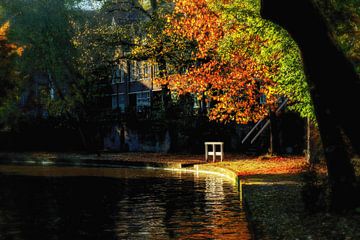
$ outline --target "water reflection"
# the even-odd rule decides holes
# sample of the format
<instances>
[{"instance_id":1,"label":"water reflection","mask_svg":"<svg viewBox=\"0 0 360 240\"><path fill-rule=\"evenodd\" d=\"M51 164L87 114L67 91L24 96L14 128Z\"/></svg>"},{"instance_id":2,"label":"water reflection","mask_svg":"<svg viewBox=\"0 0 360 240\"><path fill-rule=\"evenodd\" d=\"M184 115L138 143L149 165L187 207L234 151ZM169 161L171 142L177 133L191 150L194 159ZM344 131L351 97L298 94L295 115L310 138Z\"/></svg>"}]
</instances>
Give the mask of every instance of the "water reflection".
<instances>
[{"instance_id":1,"label":"water reflection","mask_svg":"<svg viewBox=\"0 0 360 240\"><path fill-rule=\"evenodd\" d=\"M0 166L0 240L11 239L102 239L204 239L250 239L244 213L240 206L239 197L233 186L226 181L218 177L207 176L185 173L154 170L128 169L116 169L37 167Z\"/></svg>"}]
</instances>

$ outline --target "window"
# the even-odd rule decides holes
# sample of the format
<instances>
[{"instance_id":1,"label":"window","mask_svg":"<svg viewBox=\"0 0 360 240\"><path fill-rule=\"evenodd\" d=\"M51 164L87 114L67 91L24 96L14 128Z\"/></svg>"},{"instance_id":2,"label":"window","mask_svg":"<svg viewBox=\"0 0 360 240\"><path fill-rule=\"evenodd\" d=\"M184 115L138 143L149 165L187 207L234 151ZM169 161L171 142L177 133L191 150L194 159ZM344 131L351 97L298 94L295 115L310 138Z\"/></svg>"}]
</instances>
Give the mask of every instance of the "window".
<instances>
[{"instance_id":1,"label":"window","mask_svg":"<svg viewBox=\"0 0 360 240\"><path fill-rule=\"evenodd\" d=\"M137 81L139 77L138 74L139 73L138 70L139 72L138 67L138 63L135 61L131 61L130 68L130 81Z\"/></svg>"},{"instance_id":2,"label":"window","mask_svg":"<svg viewBox=\"0 0 360 240\"><path fill-rule=\"evenodd\" d=\"M117 79L121 78L121 70L119 66L118 65L115 71L115 78Z\"/></svg>"},{"instance_id":3,"label":"window","mask_svg":"<svg viewBox=\"0 0 360 240\"><path fill-rule=\"evenodd\" d=\"M196 109L203 109L210 108L211 106L211 99L207 97L203 96L201 97L203 98L199 98L199 95L195 94L193 96L194 105L193 103L193 108Z\"/></svg>"},{"instance_id":4,"label":"window","mask_svg":"<svg viewBox=\"0 0 360 240\"><path fill-rule=\"evenodd\" d=\"M154 74L153 72L154 77L159 77L160 75L159 67L158 64L155 64L154 67Z\"/></svg>"},{"instance_id":5,"label":"window","mask_svg":"<svg viewBox=\"0 0 360 240\"><path fill-rule=\"evenodd\" d=\"M150 79L151 65L145 62L144 61L142 65L143 75L143 80L148 80Z\"/></svg>"},{"instance_id":6,"label":"window","mask_svg":"<svg viewBox=\"0 0 360 240\"><path fill-rule=\"evenodd\" d=\"M117 83L121 83L124 82L125 77L124 74L124 69L125 65L120 63L120 64L114 66L113 71L112 78L112 82L113 84Z\"/></svg>"},{"instance_id":7,"label":"window","mask_svg":"<svg viewBox=\"0 0 360 240\"><path fill-rule=\"evenodd\" d=\"M260 104L266 104L266 96L267 95L263 94L261 95L259 100Z\"/></svg>"},{"instance_id":8,"label":"window","mask_svg":"<svg viewBox=\"0 0 360 240\"><path fill-rule=\"evenodd\" d=\"M211 106L211 99L210 98L206 98L205 103L206 101L206 108L208 108L208 110Z\"/></svg>"},{"instance_id":9,"label":"window","mask_svg":"<svg viewBox=\"0 0 360 240\"><path fill-rule=\"evenodd\" d=\"M197 109L200 108L201 103L198 98L196 94L193 95L194 104L193 108Z\"/></svg>"},{"instance_id":10,"label":"window","mask_svg":"<svg viewBox=\"0 0 360 240\"><path fill-rule=\"evenodd\" d=\"M130 81L134 81L149 80L151 76L151 65L145 61L132 61L131 64L131 77Z\"/></svg>"},{"instance_id":11,"label":"window","mask_svg":"<svg viewBox=\"0 0 360 240\"><path fill-rule=\"evenodd\" d=\"M116 94L112 96L112 109L114 110L118 108L119 107L122 113L125 109L125 95L123 94L116 95Z\"/></svg>"},{"instance_id":12,"label":"window","mask_svg":"<svg viewBox=\"0 0 360 240\"><path fill-rule=\"evenodd\" d=\"M150 106L150 93L148 90L147 92L143 92L137 93L137 106L140 107L145 107Z\"/></svg>"},{"instance_id":13,"label":"window","mask_svg":"<svg viewBox=\"0 0 360 240\"><path fill-rule=\"evenodd\" d=\"M123 63L119 66L121 66L120 81L121 83L125 82L125 72L127 72L127 65L124 63Z\"/></svg>"},{"instance_id":14,"label":"window","mask_svg":"<svg viewBox=\"0 0 360 240\"><path fill-rule=\"evenodd\" d=\"M138 78L137 79L138 81L142 80L143 76L142 62L137 62L136 64L137 76Z\"/></svg>"}]
</instances>

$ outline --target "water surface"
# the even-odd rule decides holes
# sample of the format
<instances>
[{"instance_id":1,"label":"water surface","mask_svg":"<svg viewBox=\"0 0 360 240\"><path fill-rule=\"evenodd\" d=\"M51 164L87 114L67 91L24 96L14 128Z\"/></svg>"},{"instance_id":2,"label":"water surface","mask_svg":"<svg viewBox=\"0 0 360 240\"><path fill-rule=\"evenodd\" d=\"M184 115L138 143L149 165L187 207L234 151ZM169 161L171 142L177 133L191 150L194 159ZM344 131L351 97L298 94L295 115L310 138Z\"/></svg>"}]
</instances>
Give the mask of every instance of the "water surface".
<instances>
[{"instance_id":1,"label":"water surface","mask_svg":"<svg viewBox=\"0 0 360 240\"><path fill-rule=\"evenodd\" d=\"M190 173L143 169L109 168L44 167L14 166L0 165L0 240L10 239L69 240L94 239L100 240L131 239L250 239L244 213L239 200L239 196L234 187L230 183L219 177Z\"/></svg>"}]
</instances>

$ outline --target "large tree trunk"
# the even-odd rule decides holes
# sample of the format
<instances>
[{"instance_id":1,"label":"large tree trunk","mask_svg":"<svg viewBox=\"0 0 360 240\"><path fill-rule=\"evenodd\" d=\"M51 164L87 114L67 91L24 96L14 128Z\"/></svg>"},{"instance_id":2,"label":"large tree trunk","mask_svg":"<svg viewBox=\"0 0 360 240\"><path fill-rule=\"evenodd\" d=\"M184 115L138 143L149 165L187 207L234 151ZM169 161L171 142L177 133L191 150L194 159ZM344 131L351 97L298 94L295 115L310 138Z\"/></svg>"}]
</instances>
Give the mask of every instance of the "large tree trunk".
<instances>
[{"instance_id":1,"label":"large tree trunk","mask_svg":"<svg viewBox=\"0 0 360 240\"><path fill-rule=\"evenodd\" d=\"M279 0L275 1L269 0L262 0L261 13L263 18L270 20L286 29L297 43L301 51L303 60L305 73L307 77L319 127L320 133L324 148L332 194L332 206L333 210L338 211L354 208L357 203L356 190L355 186L356 180L354 170L347 152L346 146L343 135L347 136L351 142L354 149L359 153L360 135L357 125L360 121L360 117L356 117L352 112L353 104L359 101L355 98L360 91L360 81L352 66L343 55L335 46L329 36L329 32L321 15L318 11L312 4L310 0Z\"/></svg>"},{"instance_id":2,"label":"large tree trunk","mask_svg":"<svg viewBox=\"0 0 360 240\"><path fill-rule=\"evenodd\" d=\"M307 158L310 164L313 165L318 163L322 161L324 161L324 150L320 135L319 130L315 123L313 123L308 117L307 122L307 131L306 135L307 139Z\"/></svg>"},{"instance_id":3,"label":"large tree trunk","mask_svg":"<svg viewBox=\"0 0 360 240\"><path fill-rule=\"evenodd\" d=\"M306 129L306 159L310 165L311 164L314 162L312 157L311 146L311 121L309 117L307 118Z\"/></svg>"}]
</instances>

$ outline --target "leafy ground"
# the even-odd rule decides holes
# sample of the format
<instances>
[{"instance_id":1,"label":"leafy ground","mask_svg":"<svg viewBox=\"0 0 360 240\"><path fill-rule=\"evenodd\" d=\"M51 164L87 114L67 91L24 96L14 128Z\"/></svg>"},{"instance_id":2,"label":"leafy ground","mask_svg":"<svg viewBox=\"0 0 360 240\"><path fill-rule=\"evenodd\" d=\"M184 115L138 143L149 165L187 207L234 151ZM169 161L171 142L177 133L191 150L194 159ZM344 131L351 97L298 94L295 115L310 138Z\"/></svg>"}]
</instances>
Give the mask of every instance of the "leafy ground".
<instances>
[{"instance_id":1,"label":"leafy ground","mask_svg":"<svg viewBox=\"0 0 360 240\"><path fill-rule=\"evenodd\" d=\"M301 199L301 185L285 185L250 185L245 187L245 195L250 215L251 221L255 228L255 232L257 233L258 239L302 239L331 240L354 239L360 239L360 215L356 214L340 215L331 214L323 212L311 214L305 211Z\"/></svg>"},{"instance_id":2,"label":"leafy ground","mask_svg":"<svg viewBox=\"0 0 360 240\"><path fill-rule=\"evenodd\" d=\"M233 155L232 157L227 157L231 160L222 162L218 162L212 165L220 166L231 170L237 172L237 174L245 178L253 177L256 175L269 175L294 174L299 172L303 170L306 165L306 160L302 157L267 157L265 156L250 158L242 156Z\"/></svg>"},{"instance_id":3,"label":"leafy ground","mask_svg":"<svg viewBox=\"0 0 360 240\"><path fill-rule=\"evenodd\" d=\"M349 213L345 215L338 215L325 212L311 213L304 208L301 192L303 183L301 177L306 165L305 159L301 157L275 157L271 158L263 157L250 159L235 159L229 162L215 163L214 165L221 166L235 171L246 180L244 188L244 195L249 213L249 217L255 231L257 239L292 239L341 240L360 239L360 213ZM317 168L317 172L322 178L326 178L326 167L320 164ZM358 174L360 167L359 161L354 161Z\"/></svg>"}]
</instances>

